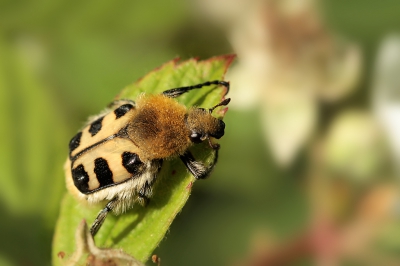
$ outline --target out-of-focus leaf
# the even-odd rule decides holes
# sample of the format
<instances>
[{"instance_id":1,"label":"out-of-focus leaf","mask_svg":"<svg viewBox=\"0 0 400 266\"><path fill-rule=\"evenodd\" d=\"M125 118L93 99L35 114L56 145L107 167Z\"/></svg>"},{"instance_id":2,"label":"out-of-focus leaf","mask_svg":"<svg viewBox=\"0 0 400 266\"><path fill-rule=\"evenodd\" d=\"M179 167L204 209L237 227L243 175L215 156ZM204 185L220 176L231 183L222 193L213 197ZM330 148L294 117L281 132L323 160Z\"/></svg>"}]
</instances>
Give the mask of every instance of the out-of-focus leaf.
<instances>
[{"instance_id":1,"label":"out-of-focus leaf","mask_svg":"<svg viewBox=\"0 0 400 266\"><path fill-rule=\"evenodd\" d=\"M8 66L0 65L1 105L6 112L1 112L0 119L3 125L9 125L0 132L0 144L2 149L0 166L2 170L2 175L9 178L0 178L0 191L1 197L8 206L17 212L35 212L53 204L51 199L59 200L58 196L52 197L53 192L59 195L63 186L61 181L53 176L60 172L59 168L61 161L55 154L57 149L63 149L58 146L59 140L65 138L65 130L58 114L57 106L51 99L48 86L40 79L34 64L24 53L31 48L26 40L20 40L16 48L12 48L4 43L0 44L1 58L7 58ZM43 191L44 187L48 187L45 198ZM52 209L56 210L58 206L54 205Z\"/></svg>"},{"instance_id":2,"label":"out-of-focus leaf","mask_svg":"<svg viewBox=\"0 0 400 266\"><path fill-rule=\"evenodd\" d=\"M117 216L110 215L106 220L95 239L97 247L121 248L139 260L145 262L163 238L174 218L180 211L189 197L191 185L194 180L193 176L186 170L184 165L178 160L165 161L154 189L154 196L146 208L137 205L125 214ZM191 60L180 63L176 60L170 61L147 75L135 83L126 87L117 98L134 99L141 93L159 93L170 88L198 84L206 81L217 80L222 80L226 71L234 56L222 56L203 61ZM74 250L74 233L79 223L83 218L92 223L102 206L87 207L80 204L68 194L64 198L61 208L61 212L54 237L53 250L53 263L58 266L62 261L56 256L60 251L64 252L67 256L72 254ZM226 89L222 87L210 86L199 90L195 90L181 96L176 100L188 106L196 105L206 107L210 107L218 103L225 93ZM212 153L206 144L195 147L194 154L198 159L207 160L212 159Z\"/></svg>"},{"instance_id":3,"label":"out-of-focus leaf","mask_svg":"<svg viewBox=\"0 0 400 266\"><path fill-rule=\"evenodd\" d=\"M0 38L0 120L2 127L0 131L0 167L1 171L0 182L0 210L3 214L2 224L0 232L3 238L9 240L0 242L0 250L6 254L10 260L18 264L22 264L21 250L24 250L24 263L36 265L49 260L50 247L36 247L36 243L52 240L50 231L56 221L59 201L61 200L65 185L61 177L62 173L61 167L63 159L61 152L64 148L67 153L67 145L63 144L63 140L67 137L64 124L60 118L60 111L51 94L49 86L39 73L40 69L38 62L39 58L34 57L40 49L41 44L32 39L16 39L12 45Z\"/></svg>"}]
</instances>

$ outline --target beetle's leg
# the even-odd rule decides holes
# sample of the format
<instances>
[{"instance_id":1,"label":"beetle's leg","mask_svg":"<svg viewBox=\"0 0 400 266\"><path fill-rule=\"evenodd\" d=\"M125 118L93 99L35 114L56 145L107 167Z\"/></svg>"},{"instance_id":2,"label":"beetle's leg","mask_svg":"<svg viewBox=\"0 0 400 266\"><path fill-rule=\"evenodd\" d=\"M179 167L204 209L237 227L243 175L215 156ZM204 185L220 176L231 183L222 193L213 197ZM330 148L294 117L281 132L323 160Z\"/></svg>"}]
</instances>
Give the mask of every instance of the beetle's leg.
<instances>
[{"instance_id":1,"label":"beetle's leg","mask_svg":"<svg viewBox=\"0 0 400 266\"><path fill-rule=\"evenodd\" d=\"M148 204L152 195L152 189L153 185L162 166L163 160L159 159L157 160L153 160L151 163L152 166L150 172L151 170L151 177L147 179L147 180L142 187L138 188L139 189L135 192L137 193L137 197L136 199L142 206L146 207Z\"/></svg>"},{"instance_id":2,"label":"beetle's leg","mask_svg":"<svg viewBox=\"0 0 400 266\"><path fill-rule=\"evenodd\" d=\"M218 148L213 151L215 152L213 161L210 165L206 166L203 162L197 161L196 161L191 152L188 151L179 157L188 169L193 175L196 179L204 179L208 177L217 161L218 157Z\"/></svg>"},{"instance_id":3,"label":"beetle's leg","mask_svg":"<svg viewBox=\"0 0 400 266\"><path fill-rule=\"evenodd\" d=\"M144 186L138 191L138 199L139 203L143 206L147 206L147 205L149 202L149 197L150 197L152 193L152 189L148 182L146 181Z\"/></svg>"},{"instance_id":4,"label":"beetle's leg","mask_svg":"<svg viewBox=\"0 0 400 266\"><path fill-rule=\"evenodd\" d=\"M199 89L206 86L215 85L221 85L226 87L227 89L226 95L229 91L229 86L230 88L229 82L217 80L214 81L210 81L195 85L182 87L175 88L164 91L162 94L166 96L171 98L175 98L191 90L195 89Z\"/></svg>"},{"instance_id":5,"label":"beetle's leg","mask_svg":"<svg viewBox=\"0 0 400 266\"><path fill-rule=\"evenodd\" d=\"M92 225L90 229L90 233L91 233L94 237L102 225L106 218L109 212L112 211L118 202L118 198L117 197L108 202L108 203L103 210L100 211Z\"/></svg>"}]
</instances>

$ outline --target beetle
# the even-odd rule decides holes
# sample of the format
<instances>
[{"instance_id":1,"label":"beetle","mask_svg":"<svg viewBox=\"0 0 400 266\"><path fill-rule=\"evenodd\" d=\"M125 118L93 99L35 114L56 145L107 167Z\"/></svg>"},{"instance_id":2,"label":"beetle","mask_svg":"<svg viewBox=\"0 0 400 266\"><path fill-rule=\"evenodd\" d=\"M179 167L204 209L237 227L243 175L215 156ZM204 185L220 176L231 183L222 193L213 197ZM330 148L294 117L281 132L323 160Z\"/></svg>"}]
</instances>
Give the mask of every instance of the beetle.
<instances>
[{"instance_id":1,"label":"beetle","mask_svg":"<svg viewBox=\"0 0 400 266\"><path fill-rule=\"evenodd\" d=\"M222 120L212 116L213 111L216 107L229 105L230 98L225 99L216 105L208 109L197 107L187 107L177 102L174 98L192 90L212 85L225 86L228 94L229 88L229 82L217 80L194 85L176 88L168 90L156 95L150 94L141 94L135 101L129 100L116 100L107 109L91 119L69 142L69 155L65 164L66 184L70 193L78 199L92 204L108 200L107 204L99 213L90 229L92 236L96 234L110 211L118 214L125 211L137 202L145 206L152 194L152 189L164 160L179 157L192 175L197 179L204 179L209 175L217 161L219 144L212 143L212 139L220 139L224 134L225 124ZM214 153L213 160L208 166L202 161L197 161L189 150L193 145L207 141Z\"/></svg>"}]
</instances>

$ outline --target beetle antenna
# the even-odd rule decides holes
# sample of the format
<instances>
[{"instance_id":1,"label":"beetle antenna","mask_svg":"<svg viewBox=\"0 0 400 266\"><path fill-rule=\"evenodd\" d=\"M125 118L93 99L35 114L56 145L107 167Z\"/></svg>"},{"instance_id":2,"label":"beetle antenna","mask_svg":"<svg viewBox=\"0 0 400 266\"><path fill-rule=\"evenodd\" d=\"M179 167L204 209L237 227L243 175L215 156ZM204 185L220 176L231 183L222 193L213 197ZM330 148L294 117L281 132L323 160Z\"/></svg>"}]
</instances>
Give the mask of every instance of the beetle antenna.
<instances>
[{"instance_id":1,"label":"beetle antenna","mask_svg":"<svg viewBox=\"0 0 400 266\"><path fill-rule=\"evenodd\" d=\"M231 99L230 98L226 98L228 99L225 99L218 104L213 107L209 109L210 114L212 113L214 109L220 106L224 106L228 105Z\"/></svg>"}]
</instances>

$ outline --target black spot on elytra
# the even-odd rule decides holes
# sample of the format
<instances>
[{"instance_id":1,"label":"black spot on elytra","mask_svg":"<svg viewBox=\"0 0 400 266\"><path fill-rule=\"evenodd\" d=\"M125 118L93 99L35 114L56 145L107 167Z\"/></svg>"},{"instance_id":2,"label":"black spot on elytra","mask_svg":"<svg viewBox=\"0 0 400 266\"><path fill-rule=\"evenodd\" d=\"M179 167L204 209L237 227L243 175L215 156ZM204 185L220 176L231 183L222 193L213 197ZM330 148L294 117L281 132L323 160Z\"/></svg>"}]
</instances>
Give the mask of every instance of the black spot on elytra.
<instances>
[{"instance_id":1,"label":"black spot on elytra","mask_svg":"<svg viewBox=\"0 0 400 266\"><path fill-rule=\"evenodd\" d=\"M81 136L82 136L82 132L79 132L70 140L69 145L69 149L70 153L77 148L80 144Z\"/></svg>"},{"instance_id":2,"label":"black spot on elytra","mask_svg":"<svg viewBox=\"0 0 400 266\"><path fill-rule=\"evenodd\" d=\"M116 116L116 120L117 119L123 116L130 110L134 107L133 106L132 104L125 104L123 105L122 105L116 109L115 108L114 112Z\"/></svg>"},{"instance_id":3,"label":"black spot on elytra","mask_svg":"<svg viewBox=\"0 0 400 266\"><path fill-rule=\"evenodd\" d=\"M102 126L102 121L104 117L105 116L103 116L91 123L89 130L89 134L90 132L92 137L93 136L95 135L101 130Z\"/></svg>"},{"instance_id":4,"label":"black spot on elytra","mask_svg":"<svg viewBox=\"0 0 400 266\"><path fill-rule=\"evenodd\" d=\"M95 164L94 171L98 180L100 184L100 187L106 186L114 183L113 178L113 174L108 165L107 160L106 160L102 158L96 158L94 162Z\"/></svg>"},{"instance_id":5,"label":"black spot on elytra","mask_svg":"<svg viewBox=\"0 0 400 266\"><path fill-rule=\"evenodd\" d=\"M89 183L89 177L82 164L81 164L76 167L77 168L72 169L72 177L75 185L78 189L80 191L83 193L88 192L89 190L88 181Z\"/></svg>"},{"instance_id":6,"label":"black spot on elytra","mask_svg":"<svg viewBox=\"0 0 400 266\"><path fill-rule=\"evenodd\" d=\"M124 152L121 156L122 156L122 163L126 170L130 173L134 175L141 171L140 170L142 164L143 164L140 160L137 154L128 152Z\"/></svg>"}]
</instances>

